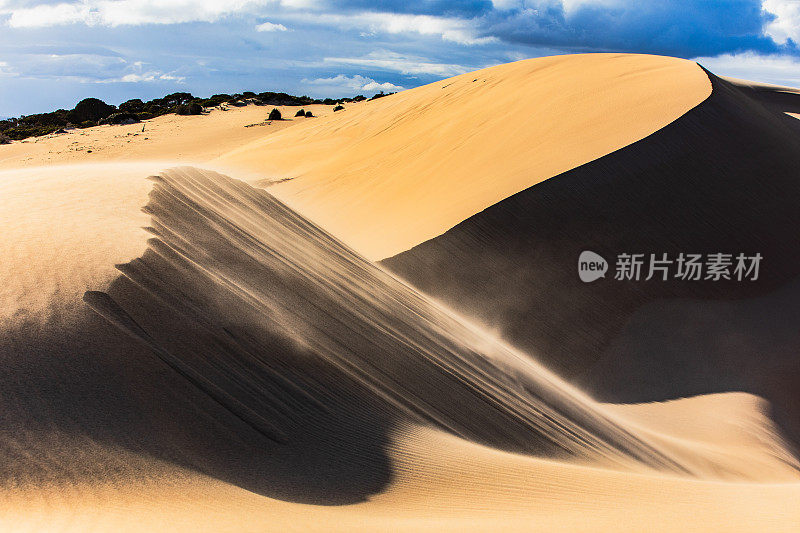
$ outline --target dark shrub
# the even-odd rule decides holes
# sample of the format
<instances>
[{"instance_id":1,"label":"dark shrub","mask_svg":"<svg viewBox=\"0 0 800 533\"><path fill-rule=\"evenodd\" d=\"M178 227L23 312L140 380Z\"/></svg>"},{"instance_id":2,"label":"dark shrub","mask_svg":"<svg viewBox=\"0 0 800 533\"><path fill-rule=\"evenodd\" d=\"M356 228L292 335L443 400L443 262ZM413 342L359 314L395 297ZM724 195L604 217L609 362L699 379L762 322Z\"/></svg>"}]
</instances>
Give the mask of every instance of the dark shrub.
<instances>
[{"instance_id":1,"label":"dark shrub","mask_svg":"<svg viewBox=\"0 0 800 533\"><path fill-rule=\"evenodd\" d=\"M310 118L310 117L314 117L313 113L310 111L306 111L305 113L305 117Z\"/></svg>"},{"instance_id":2,"label":"dark shrub","mask_svg":"<svg viewBox=\"0 0 800 533\"><path fill-rule=\"evenodd\" d=\"M369 100L373 100L387 96L389 96L397 93L391 92L393 93L385 93L382 91L369 98L371 99Z\"/></svg>"},{"instance_id":3,"label":"dark shrub","mask_svg":"<svg viewBox=\"0 0 800 533\"><path fill-rule=\"evenodd\" d=\"M179 115L198 115L202 114L203 108L200 104L195 102L190 102L192 103L178 105L175 112Z\"/></svg>"},{"instance_id":4,"label":"dark shrub","mask_svg":"<svg viewBox=\"0 0 800 533\"><path fill-rule=\"evenodd\" d=\"M228 94L216 94L200 103L205 107L214 107L229 101L233 98Z\"/></svg>"},{"instance_id":5,"label":"dark shrub","mask_svg":"<svg viewBox=\"0 0 800 533\"><path fill-rule=\"evenodd\" d=\"M277 108L273 108L273 110L269 113L268 120L281 120L282 116L280 112Z\"/></svg>"},{"instance_id":6,"label":"dark shrub","mask_svg":"<svg viewBox=\"0 0 800 533\"><path fill-rule=\"evenodd\" d=\"M149 113L154 116L158 116L169 113L171 110L160 105L153 103L153 101L145 103L145 108L143 112Z\"/></svg>"},{"instance_id":7,"label":"dark shrub","mask_svg":"<svg viewBox=\"0 0 800 533\"><path fill-rule=\"evenodd\" d=\"M335 112L337 111L344 110L345 109L343 105L338 105L333 108L334 113Z\"/></svg>"},{"instance_id":8,"label":"dark shrub","mask_svg":"<svg viewBox=\"0 0 800 533\"><path fill-rule=\"evenodd\" d=\"M194 97L191 93L183 92L178 92L167 95L160 99L151 100L151 102L169 108L179 105L187 104L193 101Z\"/></svg>"},{"instance_id":9,"label":"dark shrub","mask_svg":"<svg viewBox=\"0 0 800 533\"><path fill-rule=\"evenodd\" d=\"M107 104L101 100L96 98L88 98L78 102L70 114L70 121L76 123L80 123L88 121L96 122L110 115L116 110L114 106Z\"/></svg>"},{"instance_id":10,"label":"dark shrub","mask_svg":"<svg viewBox=\"0 0 800 533\"><path fill-rule=\"evenodd\" d=\"M124 112L118 112L120 113L115 113L103 119L98 123L102 124L110 124L117 125L138 123L140 120L136 114Z\"/></svg>"},{"instance_id":11,"label":"dark shrub","mask_svg":"<svg viewBox=\"0 0 800 533\"><path fill-rule=\"evenodd\" d=\"M276 106L293 106L308 105L312 103L315 103L314 100L306 96L295 96L280 92L262 92L257 95L259 100L265 104Z\"/></svg>"},{"instance_id":12,"label":"dark shrub","mask_svg":"<svg viewBox=\"0 0 800 533\"><path fill-rule=\"evenodd\" d=\"M140 99L131 99L119 105L119 111L126 113L139 113L144 111L145 106L144 102Z\"/></svg>"},{"instance_id":13,"label":"dark shrub","mask_svg":"<svg viewBox=\"0 0 800 533\"><path fill-rule=\"evenodd\" d=\"M296 112L295 117L304 117L305 115L305 111L302 109L301 109Z\"/></svg>"},{"instance_id":14,"label":"dark shrub","mask_svg":"<svg viewBox=\"0 0 800 533\"><path fill-rule=\"evenodd\" d=\"M0 145L9 144L11 143L11 139L6 135L4 134L0 134Z\"/></svg>"}]
</instances>

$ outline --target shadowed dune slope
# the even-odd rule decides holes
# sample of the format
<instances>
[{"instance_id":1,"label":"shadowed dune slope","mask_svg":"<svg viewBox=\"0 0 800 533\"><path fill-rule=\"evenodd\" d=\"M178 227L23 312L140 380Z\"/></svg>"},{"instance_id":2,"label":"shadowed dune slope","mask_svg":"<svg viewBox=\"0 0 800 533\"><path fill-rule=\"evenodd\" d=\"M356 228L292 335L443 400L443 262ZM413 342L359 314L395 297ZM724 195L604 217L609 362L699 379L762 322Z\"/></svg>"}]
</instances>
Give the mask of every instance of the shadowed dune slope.
<instances>
[{"instance_id":1,"label":"shadowed dune slope","mask_svg":"<svg viewBox=\"0 0 800 533\"><path fill-rule=\"evenodd\" d=\"M422 290L470 314L604 400L629 402L665 399L688 395L739 390L759 394L771 401L777 417L797 443L800 436L800 375L796 363L800 347L798 295L800 264L797 230L800 222L800 122L783 112L785 91L777 101L764 88L757 92L709 75L713 83L712 96L678 120L641 141L523 191L466 220L444 234L382 263ZM758 281L719 281L645 280L646 265L640 282L614 280L616 256L621 253L668 254L673 260L681 253L760 253L763 257ZM607 278L583 284L577 276L578 257L582 250L596 251L611 262Z\"/></svg>"},{"instance_id":2,"label":"shadowed dune slope","mask_svg":"<svg viewBox=\"0 0 800 533\"><path fill-rule=\"evenodd\" d=\"M532 59L491 67L354 106L324 119L301 124L241 147L212 163L241 177L250 177L262 185L281 179L271 192L370 258L385 258L436 236L470 216L538 182L592 160L658 131L706 98L711 88L707 78L694 62L667 57L626 54L585 54Z\"/></svg>"}]
</instances>

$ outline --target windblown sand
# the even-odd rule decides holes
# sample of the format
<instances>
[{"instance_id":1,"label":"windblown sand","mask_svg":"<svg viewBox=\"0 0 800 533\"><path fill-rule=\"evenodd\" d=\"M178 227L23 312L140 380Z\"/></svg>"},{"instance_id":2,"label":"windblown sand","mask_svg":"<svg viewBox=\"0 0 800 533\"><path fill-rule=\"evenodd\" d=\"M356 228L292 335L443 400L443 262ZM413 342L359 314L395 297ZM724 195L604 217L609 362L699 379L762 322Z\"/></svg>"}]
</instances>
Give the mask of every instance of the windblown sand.
<instances>
[{"instance_id":1,"label":"windblown sand","mask_svg":"<svg viewBox=\"0 0 800 533\"><path fill-rule=\"evenodd\" d=\"M270 110L253 106L196 117L164 117L147 122L148 141L129 135L142 125L98 128L0 147L0 251L0 359L0 530L35 531L796 531L800 523L800 465L762 397L734 391L658 403L615 405L600 403L548 370L533 353L524 353L368 260L406 250L539 181L629 145L668 125L710 95L707 75L692 62L651 56L581 55L526 61L487 69L309 120L250 127ZM263 185L291 177L264 190L218 173L179 165L210 168ZM69 149L81 133L92 141L92 153Z\"/></svg>"}]
</instances>

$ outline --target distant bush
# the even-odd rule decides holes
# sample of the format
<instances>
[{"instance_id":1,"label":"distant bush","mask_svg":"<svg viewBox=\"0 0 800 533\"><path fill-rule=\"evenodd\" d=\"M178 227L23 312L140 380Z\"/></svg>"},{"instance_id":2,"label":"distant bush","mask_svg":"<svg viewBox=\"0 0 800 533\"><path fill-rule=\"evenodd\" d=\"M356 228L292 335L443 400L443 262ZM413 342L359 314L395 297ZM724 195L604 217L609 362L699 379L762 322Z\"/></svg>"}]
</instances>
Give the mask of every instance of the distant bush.
<instances>
[{"instance_id":1,"label":"distant bush","mask_svg":"<svg viewBox=\"0 0 800 533\"><path fill-rule=\"evenodd\" d=\"M11 143L11 139L6 135L4 134L0 134L0 145L9 144Z\"/></svg>"},{"instance_id":2,"label":"distant bush","mask_svg":"<svg viewBox=\"0 0 800 533\"><path fill-rule=\"evenodd\" d=\"M345 109L343 105L338 105L333 108L334 113L335 112L337 111L344 110Z\"/></svg>"},{"instance_id":3,"label":"distant bush","mask_svg":"<svg viewBox=\"0 0 800 533\"><path fill-rule=\"evenodd\" d=\"M176 106L175 111L178 115L198 115L202 114L203 108L200 104L195 102L190 102L192 103L187 103Z\"/></svg>"},{"instance_id":4,"label":"distant bush","mask_svg":"<svg viewBox=\"0 0 800 533\"><path fill-rule=\"evenodd\" d=\"M301 109L296 112L295 117L304 117L305 115L305 111L302 109Z\"/></svg>"},{"instance_id":5,"label":"distant bush","mask_svg":"<svg viewBox=\"0 0 800 533\"><path fill-rule=\"evenodd\" d=\"M182 92L178 92L167 95L163 98L150 101L150 103L156 103L161 106L168 108L190 103L196 99L191 93Z\"/></svg>"},{"instance_id":6,"label":"distant bush","mask_svg":"<svg viewBox=\"0 0 800 533\"><path fill-rule=\"evenodd\" d=\"M370 98L370 100L374 100L380 98L394 94L397 94L393 92L391 93L385 93L382 91L374 95Z\"/></svg>"},{"instance_id":7,"label":"distant bush","mask_svg":"<svg viewBox=\"0 0 800 533\"><path fill-rule=\"evenodd\" d=\"M116 111L115 107L106 103L99 99L95 98L87 98L78 102L68 116L71 121L76 123L89 121L96 122L110 115Z\"/></svg>"},{"instance_id":8,"label":"distant bush","mask_svg":"<svg viewBox=\"0 0 800 533\"><path fill-rule=\"evenodd\" d=\"M201 114L203 108L214 107L224 103L237 102L241 105L250 104L276 106L307 106L315 104L336 105L338 110L344 109L340 103L361 101L364 97L360 95L355 97L335 100L330 98L324 100L303 96L296 96L280 92L260 92L246 91L239 94L216 94L206 99L198 98L187 92L174 93L147 101L139 99L130 99L116 107L96 98L87 98L81 101L71 110L60 109L52 112L30 115L0 120L0 133L11 140L19 140L31 137L47 135L69 127L85 128L96 126L101 120L105 124L119 121L146 120L170 113L191 114ZM305 117L314 117L310 111L305 111ZM270 120L276 120L274 115L270 112ZM111 115L122 114L111 119Z\"/></svg>"},{"instance_id":9,"label":"distant bush","mask_svg":"<svg viewBox=\"0 0 800 533\"><path fill-rule=\"evenodd\" d=\"M200 104L206 107L214 107L218 106L223 103L229 102L233 98L228 94L216 94L205 100L200 100Z\"/></svg>"},{"instance_id":10,"label":"distant bush","mask_svg":"<svg viewBox=\"0 0 800 533\"><path fill-rule=\"evenodd\" d=\"M321 102L306 96L295 96L284 93L268 92L263 92L257 94L257 100L266 105L281 106L302 106Z\"/></svg>"},{"instance_id":11,"label":"distant bush","mask_svg":"<svg viewBox=\"0 0 800 533\"><path fill-rule=\"evenodd\" d=\"M124 112L119 112L111 115L105 118L100 120L99 124L112 124L114 125L131 124L140 122L140 118L136 114Z\"/></svg>"},{"instance_id":12,"label":"distant bush","mask_svg":"<svg viewBox=\"0 0 800 533\"><path fill-rule=\"evenodd\" d=\"M268 120L281 120L282 116L280 112L277 108L273 108L271 112L269 113Z\"/></svg>"},{"instance_id":13,"label":"distant bush","mask_svg":"<svg viewBox=\"0 0 800 533\"><path fill-rule=\"evenodd\" d=\"M129 113L139 113L144 112L145 108L145 103L140 99L132 99L127 101L120 104L118 108L120 112Z\"/></svg>"}]
</instances>

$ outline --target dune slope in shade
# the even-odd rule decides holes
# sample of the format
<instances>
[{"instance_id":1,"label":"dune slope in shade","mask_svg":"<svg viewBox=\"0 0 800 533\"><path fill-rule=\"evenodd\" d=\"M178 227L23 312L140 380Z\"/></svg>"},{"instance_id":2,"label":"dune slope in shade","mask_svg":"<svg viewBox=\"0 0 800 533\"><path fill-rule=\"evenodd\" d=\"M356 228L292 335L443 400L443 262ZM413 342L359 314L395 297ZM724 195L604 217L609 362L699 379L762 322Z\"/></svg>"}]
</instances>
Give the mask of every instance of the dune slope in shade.
<instances>
[{"instance_id":1,"label":"dune slope in shade","mask_svg":"<svg viewBox=\"0 0 800 533\"><path fill-rule=\"evenodd\" d=\"M477 318L517 345L536 352L543 362L606 401L639 402L716 392L745 391L768 398L785 431L800 443L800 377L796 364L800 341L797 333L800 250L796 244L800 217L800 122L784 113L787 97L800 97L786 92L777 100L710 75L714 88L711 97L676 121L639 142L534 186L470 218L443 235L383 263L422 290ZM675 279L676 264L668 281L661 281L659 273L649 282L646 261L639 281L614 281L616 257L622 253L667 255L674 261L682 253L763 255L758 281L686 281ZM611 261L607 279L582 284L577 274L577 261L582 250L593 250Z\"/></svg>"},{"instance_id":2,"label":"dune slope in shade","mask_svg":"<svg viewBox=\"0 0 800 533\"><path fill-rule=\"evenodd\" d=\"M393 255L438 235L472 215L536 183L614 151L659 130L704 100L711 93L708 79L695 63L674 58L626 54L586 54L540 58L491 67L355 106L321 120L298 125L236 149L212 163L241 177L250 177L265 185L274 178L287 179L272 188L273 194L311 218L369 258L377 259Z\"/></svg>"}]
</instances>

